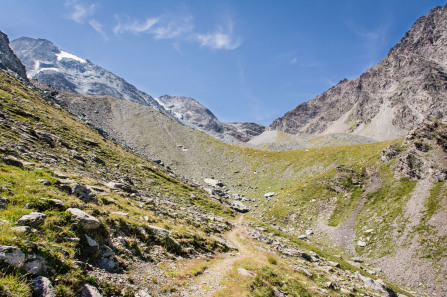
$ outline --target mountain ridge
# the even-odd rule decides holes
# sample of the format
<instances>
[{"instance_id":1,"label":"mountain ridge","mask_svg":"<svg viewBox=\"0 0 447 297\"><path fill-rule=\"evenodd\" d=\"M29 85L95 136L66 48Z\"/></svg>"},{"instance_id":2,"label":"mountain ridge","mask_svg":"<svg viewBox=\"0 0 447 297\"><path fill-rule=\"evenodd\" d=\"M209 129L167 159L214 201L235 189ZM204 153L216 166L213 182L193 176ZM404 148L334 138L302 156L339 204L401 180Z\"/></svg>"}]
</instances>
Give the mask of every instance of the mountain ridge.
<instances>
[{"instance_id":1,"label":"mountain ridge","mask_svg":"<svg viewBox=\"0 0 447 297\"><path fill-rule=\"evenodd\" d=\"M246 142L254 135L258 135L263 126L259 125L254 126L246 125L245 129L240 130L230 123L222 123L205 107L190 97L176 96L163 96L159 98L155 98L141 91L120 77L101 67L61 49L46 39L35 39L27 37L21 37L11 42L11 46L15 53L20 57L28 72L28 77L62 90L85 95L108 95L122 100L139 103L153 108L163 113L172 119L190 127L208 134L217 139L231 143ZM169 106L174 105L170 108L164 108L162 102L167 100L171 101ZM184 107L195 107L189 109Z\"/></svg>"},{"instance_id":2,"label":"mountain ridge","mask_svg":"<svg viewBox=\"0 0 447 297\"><path fill-rule=\"evenodd\" d=\"M298 106L273 122L270 126L273 129L281 130L291 134L306 135L321 135L333 133L350 133L373 138L379 141L402 137L409 131L415 128L427 117L432 117L447 121L447 50L447 6L432 9L427 15L419 18L401 40L391 49L386 57L377 65L369 69L359 77L351 80L343 80L325 92Z\"/></svg>"}]
</instances>

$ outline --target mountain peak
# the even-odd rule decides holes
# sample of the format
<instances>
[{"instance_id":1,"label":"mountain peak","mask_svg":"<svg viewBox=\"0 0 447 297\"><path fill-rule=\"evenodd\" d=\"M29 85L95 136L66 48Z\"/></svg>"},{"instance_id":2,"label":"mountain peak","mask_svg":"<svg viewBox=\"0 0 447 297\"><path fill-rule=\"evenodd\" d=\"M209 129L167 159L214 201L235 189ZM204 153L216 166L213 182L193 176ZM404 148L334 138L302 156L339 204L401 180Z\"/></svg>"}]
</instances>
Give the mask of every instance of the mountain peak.
<instances>
[{"instance_id":1,"label":"mountain peak","mask_svg":"<svg viewBox=\"0 0 447 297\"><path fill-rule=\"evenodd\" d=\"M447 6L434 8L425 16L419 18L398 44L392 48L387 56L377 65L369 69L359 77L348 81L344 80L320 95L298 106L273 122L271 128L298 135L325 135L333 133L346 133L369 137L379 141L392 139L404 136L407 132L415 128L427 118L432 117L445 121L447 117L447 52Z\"/></svg>"}]
</instances>

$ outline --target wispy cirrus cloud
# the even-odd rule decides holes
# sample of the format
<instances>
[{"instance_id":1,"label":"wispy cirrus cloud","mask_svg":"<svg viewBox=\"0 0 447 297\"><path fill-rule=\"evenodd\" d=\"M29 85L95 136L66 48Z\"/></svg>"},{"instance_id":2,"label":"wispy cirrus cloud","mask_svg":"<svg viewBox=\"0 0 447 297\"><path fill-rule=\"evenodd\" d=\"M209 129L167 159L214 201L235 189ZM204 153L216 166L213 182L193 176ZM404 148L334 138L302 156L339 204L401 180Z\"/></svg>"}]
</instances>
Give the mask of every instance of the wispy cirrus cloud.
<instances>
[{"instance_id":1,"label":"wispy cirrus cloud","mask_svg":"<svg viewBox=\"0 0 447 297\"><path fill-rule=\"evenodd\" d=\"M216 31L211 33L201 34L196 34L196 40L203 46L208 47L212 49L219 49L234 50L242 44L242 39L234 37L233 30L233 21L228 17L225 23L226 24L218 26Z\"/></svg>"},{"instance_id":2,"label":"wispy cirrus cloud","mask_svg":"<svg viewBox=\"0 0 447 297\"><path fill-rule=\"evenodd\" d=\"M218 49L233 50L240 46L242 42L240 38L235 38L233 32L233 22L228 18L224 25L217 26L216 31L209 33L195 33L194 18L189 14L184 15L164 14L158 17L148 18L143 21L136 19L132 19L128 17L116 16L117 23L113 29L114 34L121 34L130 33L134 34L145 33L152 35L154 39L165 39L186 40L198 42L201 46L208 47L212 49Z\"/></svg>"},{"instance_id":3,"label":"wispy cirrus cloud","mask_svg":"<svg viewBox=\"0 0 447 297\"><path fill-rule=\"evenodd\" d=\"M102 37L106 40L108 40L108 37L103 28L103 26L100 22L95 19L91 19L89 22L89 25L97 32L102 35Z\"/></svg>"},{"instance_id":4,"label":"wispy cirrus cloud","mask_svg":"<svg viewBox=\"0 0 447 297\"><path fill-rule=\"evenodd\" d=\"M80 24L88 23L92 28L104 38L104 40L108 40L108 37L101 22L96 19L92 18L96 11L98 7L98 5L94 3L92 4L84 4L76 0L66 0L65 5L70 11L68 15L68 18Z\"/></svg>"},{"instance_id":5,"label":"wispy cirrus cloud","mask_svg":"<svg viewBox=\"0 0 447 297\"><path fill-rule=\"evenodd\" d=\"M172 39L184 36L192 32L194 28L192 21L193 17L189 15L183 16L178 16L165 14L158 17L148 18L144 21L127 17L124 21L122 17L116 16L117 23L112 31L116 34L133 33L131 34L146 33L153 35L155 39Z\"/></svg>"},{"instance_id":6,"label":"wispy cirrus cloud","mask_svg":"<svg viewBox=\"0 0 447 297\"><path fill-rule=\"evenodd\" d=\"M150 30L159 20L159 18L148 18L144 21L134 20L121 21L117 15L118 23L113 27L113 32L116 34L130 33L135 34L147 32L150 32Z\"/></svg>"},{"instance_id":7,"label":"wispy cirrus cloud","mask_svg":"<svg viewBox=\"0 0 447 297\"><path fill-rule=\"evenodd\" d=\"M72 11L68 15L69 19L70 19L78 23L84 23L87 19L93 15L97 7L97 5L96 4L92 4L88 5L80 3L77 1L70 0L65 2L65 6Z\"/></svg>"}]
</instances>

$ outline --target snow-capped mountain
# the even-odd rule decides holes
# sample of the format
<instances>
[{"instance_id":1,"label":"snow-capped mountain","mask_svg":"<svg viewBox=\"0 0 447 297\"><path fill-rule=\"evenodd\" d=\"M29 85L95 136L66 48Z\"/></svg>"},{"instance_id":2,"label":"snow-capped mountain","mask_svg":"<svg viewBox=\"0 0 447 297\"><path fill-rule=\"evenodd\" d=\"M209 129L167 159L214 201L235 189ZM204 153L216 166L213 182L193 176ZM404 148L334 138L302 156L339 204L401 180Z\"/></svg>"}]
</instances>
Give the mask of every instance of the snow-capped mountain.
<instances>
[{"instance_id":1,"label":"snow-capped mountain","mask_svg":"<svg viewBox=\"0 0 447 297\"><path fill-rule=\"evenodd\" d=\"M11 42L11 47L15 53L26 67L28 78L38 80L53 87L75 93L86 95L109 95L119 99L144 104L171 116L149 95L139 90L134 86L118 76L103 68L92 63L88 60L79 57L61 49L48 40L23 37Z\"/></svg>"}]
</instances>

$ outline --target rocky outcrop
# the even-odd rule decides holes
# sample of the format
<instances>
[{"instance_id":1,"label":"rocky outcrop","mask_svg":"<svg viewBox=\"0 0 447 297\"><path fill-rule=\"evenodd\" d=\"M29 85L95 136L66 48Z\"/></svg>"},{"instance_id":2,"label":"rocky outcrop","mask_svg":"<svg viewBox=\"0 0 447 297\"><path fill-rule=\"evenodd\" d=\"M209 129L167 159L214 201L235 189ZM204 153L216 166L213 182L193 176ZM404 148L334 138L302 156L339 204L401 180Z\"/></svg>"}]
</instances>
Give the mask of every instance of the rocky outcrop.
<instances>
[{"instance_id":1,"label":"rocky outcrop","mask_svg":"<svg viewBox=\"0 0 447 297\"><path fill-rule=\"evenodd\" d=\"M445 140L447 137L447 125L435 122L427 122L410 133L405 139L403 145L409 148L405 153L400 156L396 163L396 172L401 175L415 181L423 179L428 179L433 182L439 182L447 180L447 149Z\"/></svg>"},{"instance_id":2,"label":"rocky outcrop","mask_svg":"<svg viewBox=\"0 0 447 297\"><path fill-rule=\"evenodd\" d=\"M24 66L11 49L10 47L9 40L7 35L0 31L0 69L17 78L19 78L25 81L28 81L25 68Z\"/></svg>"},{"instance_id":3,"label":"rocky outcrop","mask_svg":"<svg viewBox=\"0 0 447 297\"><path fill-rule=\"evenodd\" d=\"M322 94L300 105L272 123L271 128L299 135L314 134L349 133L369 137L379 141L401 137L422 123L424 119L431 117L447 121L447 47L447 7L437 7L427 15L420 18L398 43L378 65L371 68L354 80L342 80L338 84Z\"/></svg>"}]
</instances>

